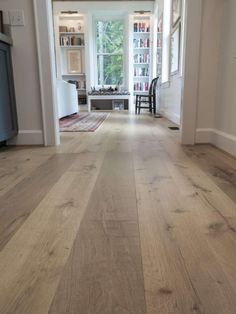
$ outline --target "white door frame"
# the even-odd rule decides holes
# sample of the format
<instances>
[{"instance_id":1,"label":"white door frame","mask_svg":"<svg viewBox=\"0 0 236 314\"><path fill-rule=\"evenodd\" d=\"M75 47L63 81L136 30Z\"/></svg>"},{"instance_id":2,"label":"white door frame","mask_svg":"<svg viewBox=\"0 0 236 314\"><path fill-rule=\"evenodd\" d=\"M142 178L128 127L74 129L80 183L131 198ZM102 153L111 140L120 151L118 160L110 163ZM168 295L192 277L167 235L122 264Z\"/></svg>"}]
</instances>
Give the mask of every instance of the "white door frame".
<instances>
[{"instance_id":1,"label":"white door frame","mask_svg":"<svg viewBox=\"0 0 236 314\"><path fill-rule=\"evenodd\" d=\"M36 36L38 57L40 88L41 97L42 115L43 123L44 145L47 146L52 146L60 144L59 128L57 108L56 78L55 56L53 23L52 6L51 0L33 0L35 20Z\"/></svg>"},{"instance_id":2,"label":"white door frame","mask_svg":"<svg viewBox=\"0 0 236 314\"><path fill-rule=\"evenodd\" d=\"M181 114L181 143L188 145L194 145L196 142L197 116L199 81L200 58L201 36L202 12L202 0L186 0L185 20L186 22L184 38L185 38L184 46L183 67L183 82Z\"/></svg>"},{"instance_id":3,"label":"white door frame","mask_svg":"<svg viewBox=\"0 0 236 314\"><path fill-rule=\"evenodd\" d=\"M52 0L33 0L35 17L36 36L37 42L38 58L40 79L41 97L43 124L44 142L45 146L52 145L57 145L60 143L59 128L57 116L56 76L53 21L52 8ZM195 140L197 124L197 112L198 92L200 53L201 26L202 12L202 0L186 0L186 18L184 60L183 82L182 107L181 140L182 144L195 144Z\"/></svg>"}]
</instances>

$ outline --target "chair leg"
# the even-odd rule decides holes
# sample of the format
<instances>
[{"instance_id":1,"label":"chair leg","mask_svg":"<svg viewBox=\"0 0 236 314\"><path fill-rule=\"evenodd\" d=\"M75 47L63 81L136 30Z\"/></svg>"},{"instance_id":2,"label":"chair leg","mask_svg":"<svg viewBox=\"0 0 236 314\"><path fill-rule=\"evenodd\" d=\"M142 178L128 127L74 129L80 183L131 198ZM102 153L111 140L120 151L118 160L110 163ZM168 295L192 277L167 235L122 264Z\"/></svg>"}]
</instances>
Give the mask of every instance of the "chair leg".
<instances>
[{"instance_id":1,"label":"chair leg","mask_svg":"<svg viewBox=\"0 0 236 314\"><path fill-rule=\"evenodd\" d=\"M138 98L136 94L135 107L135 114L137 114L137 110L138 102L137 104Z\"/></svg>"},{"instance_id":2,"label":"chair leg","mask_svg":"<svg viewBox=\"0 0 236 314\"><path fill-rule=\"evenodd\" d=\"M138 113L140 116L141 106L141 97L139 97L139 99L138 103L139 103L138 109Z\"/></svg>"},{"instance_id":3,"label":"chair leg","mask_svg":"<svg viewBox=\"0 0 236 314\"><path fill-rule=\"evenodd\" d=\"M152 97L149 97L149 112L152 113Z\"/></svg>"},{"instance_id":4,"label":"chair leg","mask_svg":"<svg viewBox=\"0 0 236 314\"><path fill-rule=\"evenodd\" d=\"M150 98L149 101L149 111L152 115L152 98Z\"/></svg>"}]
</instances>

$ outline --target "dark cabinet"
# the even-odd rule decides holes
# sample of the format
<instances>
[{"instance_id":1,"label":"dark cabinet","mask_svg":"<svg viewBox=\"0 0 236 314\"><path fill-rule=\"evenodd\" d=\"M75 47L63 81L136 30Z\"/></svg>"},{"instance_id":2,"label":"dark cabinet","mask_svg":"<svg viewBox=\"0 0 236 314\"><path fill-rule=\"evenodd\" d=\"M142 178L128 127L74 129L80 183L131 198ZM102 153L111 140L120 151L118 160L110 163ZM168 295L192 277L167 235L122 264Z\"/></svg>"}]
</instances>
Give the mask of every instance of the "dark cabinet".
<instances>
[{"instance_id":1,"label":"dark cabinet","mask_svg":"<svg viewBox=\"0 0 236 314\"><path fill-rule=\"evenodd\" d=\"M0 42L0 142L7 140L17 135L18 131L17 119L16 106L15 96L13 75L11 57L11 49L9 45L3 42Z\"/></svg>"}]
</instances>

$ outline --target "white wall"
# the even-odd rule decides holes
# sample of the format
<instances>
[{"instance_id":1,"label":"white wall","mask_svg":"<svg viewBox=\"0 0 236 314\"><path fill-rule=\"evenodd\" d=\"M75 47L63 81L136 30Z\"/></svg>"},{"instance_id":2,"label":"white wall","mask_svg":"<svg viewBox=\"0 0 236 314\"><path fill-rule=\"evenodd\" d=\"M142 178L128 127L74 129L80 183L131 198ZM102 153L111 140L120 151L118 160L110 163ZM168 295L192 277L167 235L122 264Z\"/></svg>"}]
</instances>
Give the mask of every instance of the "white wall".
<instances>
[{"instance_id":1,"label":"white wall","mask_svg":"<svg viewBox=\"0 0 236 314\"><path fill-rule=\"evenodd\" d=\"M181 111L182 89L182 78L178 73L177 75L171 76L170 79L169 83L164 85L161 90L160 105L160 111L164 117L165 116L168 119L179 125L180 123L181 117L180 115Z\"/></svg>"},{"instance_id":2,"label":"white wall","mask_svg":"<svg viewBox=\"0 0 236 314\"><path fill-rule=\"evenodd\" d=\"M222 37L222 43L220 51L221 61L218 73L219 79L217 88L218 88L216 107L216 123L215 127L219 130L236 136L236 0L227 0L224 5L224 15Z\"/></svg>"},{"instance_id":3,"label":"white wall","mask_svg":"<svg viewBox=\"0 0 236 314\"><path fill-rule=\"evenodd\" d=\"M236 156L236 62L236 39L236 0L230 0L224 1L220 0L205 0L203 8L202 38L201 43L200 73L199 78L199 91L196 138L196 143L211 143Z\"/></svg>"},{"instance_id":4,"label":"white wall","mask_svg":"<svg viewBox=\"0 0 236 314\"><path fill-rule=\"evenodd\" d=\"M181 108L185 107L185 113L183 117L182 126L184 130L184 124L189 123L193 125L193 132L191 142L186 133L182 138L183 143L211 143L236 156L236 39L236 0L202 0L202 6L189 20L190 10L187 14L188 25L187 34L188 34L192 26L199 22L198 32L193 36L187 36L186 47L190 47L185 59L185 63L191 55L196 55L196 66L191 68L191 73L185 70L184 75L188 74L189 78L187 83L185 78L185 86L182 86L182 80L181 76L171 77L169 84L166 88L162 86L161 95L161 108L163 115L175 122L178 122L178 118ZM196 83L195 94L190 88L194 76ZM195 110L191 110L190 97L194 98L195 106ZM156 0L156 5L163 9L163 0ZM193 3L193 0L186 0L188 10ZM186 110L189 104L190 115ZM183 105L181 105L181 98L183 95ZM201 43L196 44L199 38ZM181 91L181 87L184 91L182 95Z\"/></svg>"},{"instance_id":5,"label":"white wall","mask_svg":"<svg viewBox=\"0 0 236 314\"><path fill-rule=\"evenodd\" d=\"M215 128L218 132L214 136L214 143L218 145L222 148L235 155L236 155L236 0L227 0L224 4L224 12L222 32L222 43L220 53L220 65L218 73L217 99L216 103L215 120Z\"/></svg>"},{"instance_id":6,"label":"white wall","mask_svg":"<svg viewBox=\"0 0 236 314\"><path fill-rule=\"evenodd\" d=\"M199 82L198 105L197 124L197 128L213 128L215 123L214 118L214 114L217 95L216 96L217 88L217 78L219 69L220 53L221 33L222 27L223 5L224 1L220 0L205 0L202 4L202 16L201 39L200 61L199 72Z\"/></svg>"},{"instance_id":7,"label":"white wall","mask_svg":"<svg viewBox=\"0 0 236 314\"><path fill-rule=\"evenodd\" d=\"M176 124L180 124L181 117L180 116L181 111L182 93L182 78L181 71L180 73L170 76L169 81L161 86L160 98L160 102L159 107L161 114L164 116L168 119L176 123ZM157 5L158 9L158 16L160 17L164 10L164 0L155 0L155 8Z\"/></svg>"},{"instance_id":8,"label":"white wall","mask_svg":"<svg viewBox=\"0 0 236 314\"><path fill-rule=\"evenodd\" d=\"M42 117L41 108L39 79L35 33L33 7L32 0L0 0L0 8L4 13L4 23L9 25L8 10L19 9L23 9L25 16L25 27L11 27L13 42L12 54L15 83L16 96L19 130L19 136L12 142L18 144L43 144Z\"/></svg>"}]
</instances>

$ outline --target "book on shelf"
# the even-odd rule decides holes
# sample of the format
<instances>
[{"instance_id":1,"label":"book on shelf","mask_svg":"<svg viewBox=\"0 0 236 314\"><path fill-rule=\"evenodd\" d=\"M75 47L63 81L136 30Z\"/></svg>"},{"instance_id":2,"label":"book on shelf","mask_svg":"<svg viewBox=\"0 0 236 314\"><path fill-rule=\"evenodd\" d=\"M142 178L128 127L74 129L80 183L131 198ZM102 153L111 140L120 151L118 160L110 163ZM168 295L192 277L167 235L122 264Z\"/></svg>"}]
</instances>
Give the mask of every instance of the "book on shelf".
<instances>
[{"instance_id":1,"label":"book on shelf","mask_svg":"<svg viewBox=\"0 0 236 314\"><path fill-rule=\"evenodd\" d=\"M134 63L141 63L148 64L150 61L150 55L148 53L144 53L142 54L135 54L134 57Z\"/></svg>"},{"instance_id":2,"label":"book on shelf","mask_svg":"<svg viewBox=\"0 0 236 314\"><path fill-rule=\"evenodd\" d=\"M135 67L134 70L134 77L148 77L149 75L149 68L147 67L142 68L140 67Z\"/></svg>"},{"instance_id":3,"label":"book on shelf","mask_svg":"<svg viewBox=\"0 0 236 314\"><path fill-rule=\"evenodd\" d=\"M162 59L162 56L161 51L158 51L157 56L157 62L160 63L161 63Z\"/></svg>"},{"instance_id":4,"label":"book on shelf","mask_svg":"<svg viewBox=\"0 0 236 314\"><path fill-rule=\"evenodd\" d=\"M150 32L150 25L144 22L135 22L134 25L134 31L135 33L139 32L137 33L146 32Z\"/></svg>"},{"instance_id":5,"label":"book on shelf","mask_svg":"<svg viewBox=\"0 0 236 314\"><path fill-rule=\"evenodd\" d=\"M134 91L137 91L148 92L149 88L149 83L147 82L135 82L134 85Z\"/></svg>"},{"instance_id":6,"label":"book on shelf","mask_svg":"<svg viewBox=\"0 0 236 314\"><path fill-rule=\"evenodd\" d=\"M139 39L135 39L133 40L133 44L134 48L149 48L150 46L150 39L148 38L141 38Z\"/></svg>"},{"instance_id":7,"label":"book on shelf","mask_svg":"<svg viewBox=\"0 0 236 314\"><path fill-rule=\"evenodd\" d=\"M159 18L158 25L157 29L158 33L162 33L163 31L163 12Z\"/></svg>"},{"instance_id":8,"label":"book on shelf","mask_svg":"<svg viewBox=\"0 0 236 314\"><path fill-rule=\"evenodd\" d=\"M162 39L159 38L157 41L157 48L162 48Z\"/></svg>"},{"instance_id":9,"label":"book on shelf","mask_svg":"<svg viewBox=\"0 0 236 314\"><path fill-rule=\"evenodd\" d=\"M84 40L81 36L77 35L78 36L74 35L64 35L60 36L60 46L83 46L84 44Z\"/></svg>"}]
</instances>

